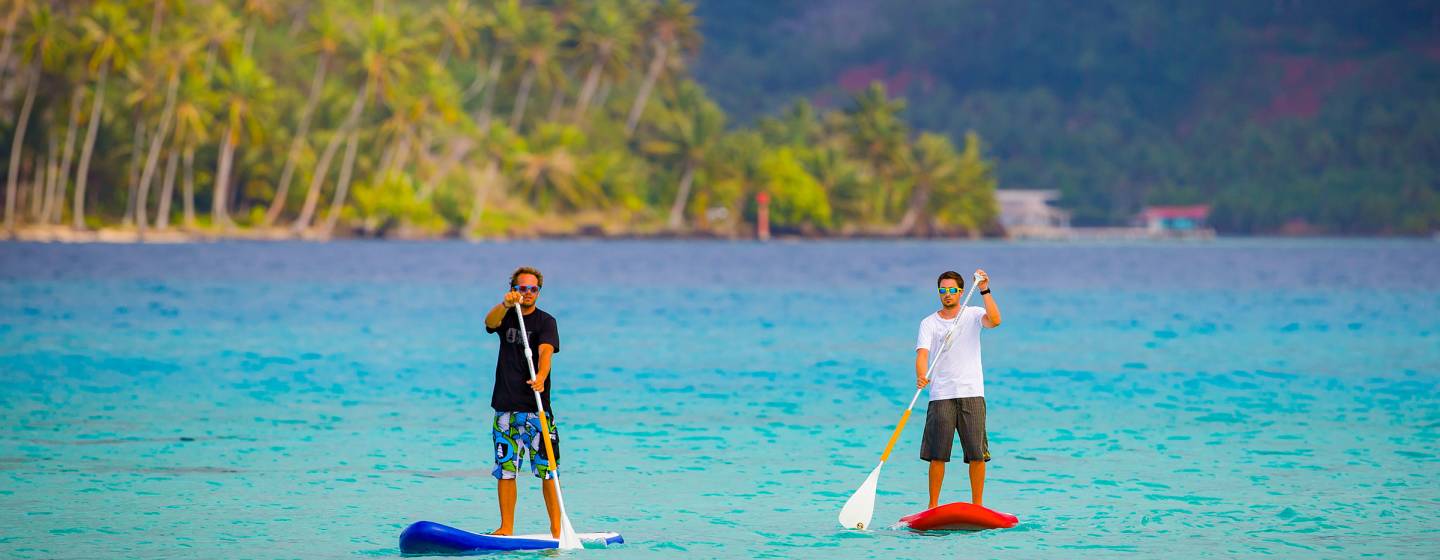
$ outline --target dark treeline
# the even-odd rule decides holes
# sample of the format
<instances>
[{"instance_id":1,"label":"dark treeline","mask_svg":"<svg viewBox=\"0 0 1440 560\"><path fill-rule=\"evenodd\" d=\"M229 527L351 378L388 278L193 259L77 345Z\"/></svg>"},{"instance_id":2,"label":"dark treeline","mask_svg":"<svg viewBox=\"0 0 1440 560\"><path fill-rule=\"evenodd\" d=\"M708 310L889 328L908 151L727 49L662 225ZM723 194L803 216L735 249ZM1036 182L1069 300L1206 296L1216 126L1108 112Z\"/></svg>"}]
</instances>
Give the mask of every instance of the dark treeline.
<instances>
[{"instance_id":1,"label":"dark treeline","mask_svg":"<svg viewBox=\"0 0 1440 560\"><path fill-rule=\"evenodd\" d=\"M323 238L334 234L503 236L586 232L748 235L754 228L756 194L769 193L772 224L782 231L818 234L976 234L994 224L994 176L976 135L949 136L913 131L900 117L905 102L887 96L882 87L862 88L827 112L803 102L778 103L772 115L736 128L686 70L703 42L692 4L675 0L449 0L360 2L304 0L2 0L0 10L0 152L6 165L4 221L7 229L28 226L109 227L224 232L251 229Z\"/></svg>"},{"instance_id":2,"label":"dark treeline","mask_svg":"<svg viewBox=\"0 0 1440 560\"><path fill-rule=\"evenodd\" d=\"M1440 229L1440 4L1425 0L1211 0L1191 2L1024 0L912 0L898 4L876 0L821 2L738 0L701 3L699 13L707 38L695 75L741 121L772 112L796 95L813 99L823 106L846 104L846 93L875 78L909 99L908 122L957 137L973 129L986 138L1005 187L1060 188L1077 224L1122 224L1144 204L1212 202L1214 223L1223 232L1424 233Z\"/></svg>"}]
</instances>

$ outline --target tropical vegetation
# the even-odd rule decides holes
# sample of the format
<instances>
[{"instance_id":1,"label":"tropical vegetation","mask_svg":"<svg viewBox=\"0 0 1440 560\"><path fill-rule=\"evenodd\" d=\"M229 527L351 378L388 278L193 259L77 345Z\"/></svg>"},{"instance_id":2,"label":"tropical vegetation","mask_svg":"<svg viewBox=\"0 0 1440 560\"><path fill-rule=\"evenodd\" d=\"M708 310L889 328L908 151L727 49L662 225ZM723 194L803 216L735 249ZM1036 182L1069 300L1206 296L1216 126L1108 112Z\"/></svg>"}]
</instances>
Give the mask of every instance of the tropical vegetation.
<instances>
[{"instance_id":1,"label":"tropical vegetation","mask_svg":"<svg viewBox=\"0 0 1440 560\"><path fill-rule=\"evenodd\" d=\"M586 234L753 235L758 193L769 193L770 221L779 233L883 235L978 234L994 226L996 178L979 137L970 133L957 147L947 136L915 131L900 117L905 105L876 83L834 110L822 111L804 100L738 127L691 77L688 67L702 44L693 4L676 0L445 0L352 2L337 0L2 0L0 18L0 156L6 157L4 225L7 231L22 227L202 232L214 235L349 236L481 237Z\"/></svg>"}]
</instances>

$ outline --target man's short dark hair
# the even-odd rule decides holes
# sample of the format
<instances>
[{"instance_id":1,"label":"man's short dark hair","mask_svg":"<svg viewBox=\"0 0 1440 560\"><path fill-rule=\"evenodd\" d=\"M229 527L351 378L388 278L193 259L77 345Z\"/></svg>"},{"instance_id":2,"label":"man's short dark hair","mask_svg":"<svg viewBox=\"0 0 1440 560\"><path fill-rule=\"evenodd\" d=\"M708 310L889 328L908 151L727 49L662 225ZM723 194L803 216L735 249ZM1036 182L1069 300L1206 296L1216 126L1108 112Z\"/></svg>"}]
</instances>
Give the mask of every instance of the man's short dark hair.
<instances>
[{"instance_id":1,"label":"man's short dark hair","mask_svg":"<svg viewBox=\"0 0 1440 560\"><path fill-rule=\"evenodd\" d=\"M958 272L952 271L946 271L940 275L937 280L937 286L938 288L945 279L952 279L956 281L959 288L963 290L965 286L964 279Z\"/></svg>"},{"instance_id":2,"label":"man's short dark hair","mask_svg":"<svg viewBox=\"0 0 1440 560\"><path fill-rule=\"evenodd\" d=\"M523 274L530 274L536 277L538 287L543 287L543 276L539 270L532 267L522 266L515 270L510 277L510 287L515 286L519 276Z\"/></svg>"}]
</instances>

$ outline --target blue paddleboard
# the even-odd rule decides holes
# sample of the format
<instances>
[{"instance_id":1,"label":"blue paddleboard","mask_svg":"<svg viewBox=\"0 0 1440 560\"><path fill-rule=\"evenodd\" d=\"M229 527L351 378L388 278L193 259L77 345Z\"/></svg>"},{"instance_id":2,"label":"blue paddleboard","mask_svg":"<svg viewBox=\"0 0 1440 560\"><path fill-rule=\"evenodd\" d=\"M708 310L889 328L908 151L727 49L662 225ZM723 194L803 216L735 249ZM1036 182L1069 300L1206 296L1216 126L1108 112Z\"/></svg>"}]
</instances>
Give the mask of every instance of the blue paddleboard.
<instances>
[{"instance_id":1,"label":"blue paddleboard","mask_svg":"<svg viewBox=\"0 0 1440 560\"><path fill-rule=\"evenodd\" d=\"M473 533L429 521L419 521L410 525L400 534L400 549L402 554L459 554L476 552L497 551L554 549L559 547L558 540L546 534L503 536ZM624 542L620 534L612 532L578 533L578 537L584 545L601 547Z\"/></svg>"}]
</instances>

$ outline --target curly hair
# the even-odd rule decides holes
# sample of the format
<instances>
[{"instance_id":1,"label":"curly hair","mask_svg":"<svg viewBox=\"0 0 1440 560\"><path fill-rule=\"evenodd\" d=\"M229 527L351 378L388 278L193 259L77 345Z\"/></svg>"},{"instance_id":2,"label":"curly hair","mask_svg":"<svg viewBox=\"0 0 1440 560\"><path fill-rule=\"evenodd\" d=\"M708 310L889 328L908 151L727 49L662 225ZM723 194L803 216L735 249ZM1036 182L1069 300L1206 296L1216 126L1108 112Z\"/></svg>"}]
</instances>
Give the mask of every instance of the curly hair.
<instances>
[{"instance_id":1,"label":"curly hair","mask_svg":"<svg viewBox=\"0 0 1440 560\"><path fill-rule=\"evenodd\" d=\"M515 286L519 275L530 274L536 277L538 287L543 287L543 275L538 269L527 266L523 266L516 269L510 276L509 287Z\"/></svg>"}]
</instances>

